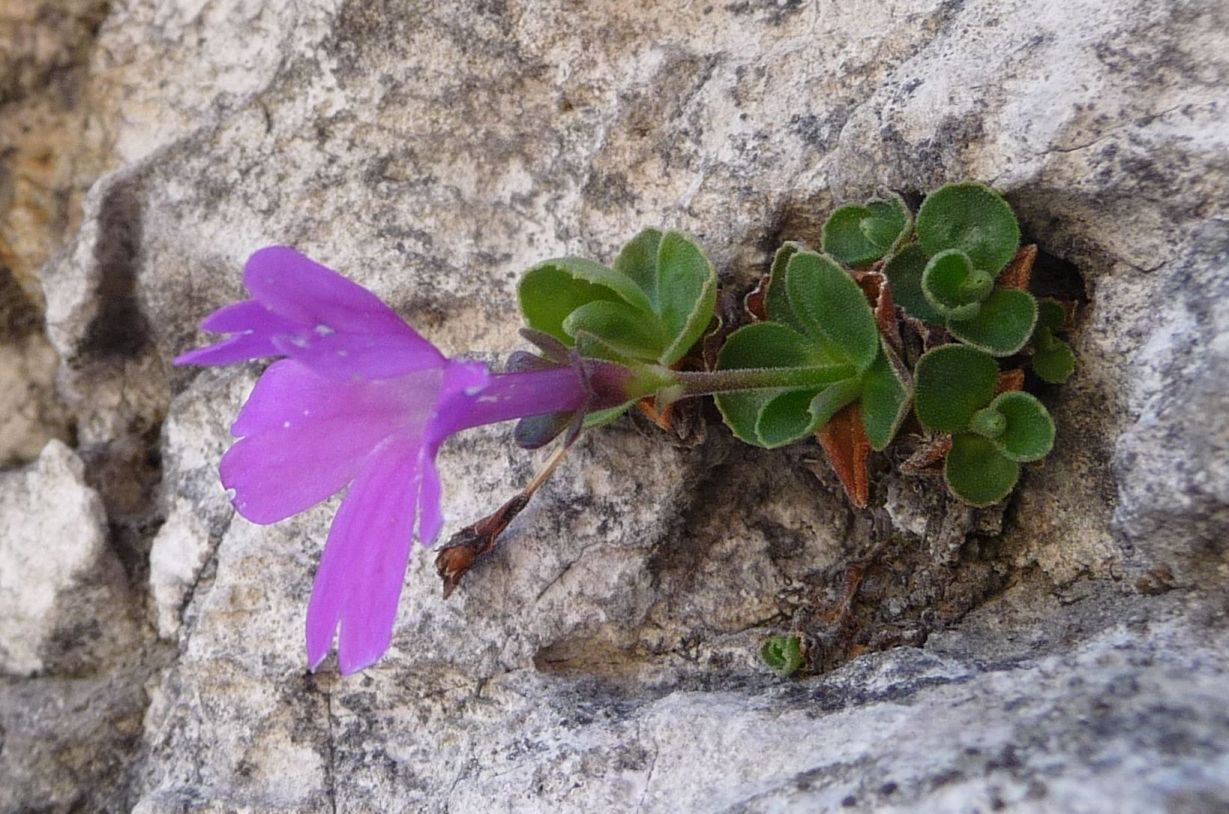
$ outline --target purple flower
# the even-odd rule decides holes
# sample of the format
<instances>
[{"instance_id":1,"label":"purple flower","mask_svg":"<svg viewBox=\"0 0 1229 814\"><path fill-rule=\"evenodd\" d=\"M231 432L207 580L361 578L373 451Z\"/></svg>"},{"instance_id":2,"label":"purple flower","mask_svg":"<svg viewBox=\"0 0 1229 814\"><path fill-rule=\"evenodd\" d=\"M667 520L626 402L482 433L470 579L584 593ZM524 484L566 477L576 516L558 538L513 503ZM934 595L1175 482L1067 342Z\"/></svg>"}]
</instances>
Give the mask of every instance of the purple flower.
<instances>
[{"instance_id":1,"label":"purple flower","mask_svg":"<svg viewBox=\"0 0 1229 814\"><path fill-rule=\"evenodd\" d=\"M221 342L180 355L175 364L220 365L263 357L282 357L263 373L231 428L238 439L220 461L222 485L234 491L234 508L253 523L270 524L305 510L350 486L330 529L308 606L306 635L309 666L314 671L326 657L337 634L341 673L349 674L377 662L389 644L414 533L429 546L442 530L441 484L434 460L441 444L452 432L520 417L605 408L623 397L596 400L583 367L542 364L522 372L494 374L483 363L448 359L371 292L288 247L268 247L250 256L243 279L253 298L220 308L202 322L204 330L231 334Z\"/></svg>"}]
</instances>

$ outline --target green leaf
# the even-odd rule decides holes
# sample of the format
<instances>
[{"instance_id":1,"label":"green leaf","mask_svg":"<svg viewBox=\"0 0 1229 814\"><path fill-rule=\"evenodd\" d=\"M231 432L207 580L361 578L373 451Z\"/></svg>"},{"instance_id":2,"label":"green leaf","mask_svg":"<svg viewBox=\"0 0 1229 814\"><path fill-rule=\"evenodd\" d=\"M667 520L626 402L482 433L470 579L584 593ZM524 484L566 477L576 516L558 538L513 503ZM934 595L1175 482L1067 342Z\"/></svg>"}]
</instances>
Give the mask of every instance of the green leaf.
<instances>
[{"instance_id":1,"label":"green leaf","mask_svg":"<svg viewBox=\"0 0 1229 814\"><path fill-rule=\"evenodd\" d=\"M983 273L979 276L968 256L956 249L939 253L930 259L923 272L921 286L925 299L937 313L949 319L960 320L972 318L981 310L980 300L988 293L984 290L987 276Z\"/></svg>"},{"instance_id":2,"label":"green leaf","mask_svg":"<svg viewBox=\"0 0 1229 814\"><path fill-rule=\"evenodd\" d=\"M1032 334L1037 318L1037 304L1035 298L1026 291L998 288L981 305L979 312L970 319L961 321L951 320L948 324L948 331L958 340L995 356L1009 356L1021 350Z\"/></svg>"},{"instance_id":3,"label":"green leaf","mask_svg":"<svg viewBox=\"0 0 1229 814\"><path fill-rule=\"evenodd\" d=\"M591 271L588 267L598 265L575 257L545 261L526 272L518 287L518 296L523 316L528 326L548 334L570 347L574 345L574 338L562 329L563 321L578 307L596 301L627 301L615 290L604 284L598 284L576 273Z\"/></svg>"},{"instance_id":4,"label":"green leaf","mask_svg":"<svg viewBox=\"0 0 1229 814\"><path fill-rule=\"evenodd\" d=\"M813 433L816 428L815 419L809 409L815 395L814 391L802 390L795 390L782 393L769 400L762 406L756 419L755 434L765 448L775 448L801 439Z\"/></svg>"},{"instance_id":5,"label":"green leaf","mask_svg":"<svg viewBox=\"0 0 1229 814\"><path fill-rule=\"evenodd\" d=\"M828 342L861 373L868 369L879 353L879 335L873 314L861 289L846 272L831 259L809 251L795 253L789 260L786 273L786 286L789 302L810 336Z\"/></svg>"},{"instance_id":6,"label":"green leaf","mask_svg":"<svg viewBox=\"0 0 1229 814\"><path fill-rule=\"evenodd\" d=\"M997 381L998 366L993 357L975 349L959 345L945 345L928 351L920 358L915 368L915 411L922 425L928 430L951 433L964 431L976 411L989 403L993 397Z\"/></svg>"},{"instance_id":7,"label":"green leaf","mask_svg":"<svg viewBox=\"0 0 1229 814\"><path fill-rule=\"evenodd\" d=\"M947 250L960 250L969 256L975 267L997 275L1016 254L1020 238L1019 226L1010 206L998 193L983 185L975 183L948 184L928 196L919 209L916 225L917 233L922 246L928 254L934 255Z\"/></svg>"},{"instance_id":8,"label":"green leaf","mask_svg":"<svg viewBox=\"0 0 1229 814\"><path fill-rule=\"evenodd\" d=\"M891 258L885 265L883 270L889 281L893 301L902 307L913 318L929 324L940 325L944 324L944 319L934 308L924 294L922 288L922 277L928 261L926 254L918 244L911 244Z\"/></svg>"},{"instance_id":9,"label":"green leaf","mask_svg":"<svg viewBox=\"0 0 1229 814\"><path fill-rule=\"evenodd\" d=\"M970 433L959 433L953 436L952 449L947 454L944 470L945 479L951 492L965 502L978 507L989 506L1002 500L1010 494L1019 477L1020 464L1001 455L990 440Z\"/></svg>"},{"instance_id":10,"label":"green leaf","mask_svg":"<svg viewBox=\"0 0 1229 814\"><path fill-rule=\"evenodd\" d=\"M656 302L658 285L657 278L657 268L659 248L662 240L662 231L649 228L643 230L623 247L614 264L615 271L628 277L644 292L651 302Z\"/></svg>"},{"instance_id":11,"label":"green leaf","mask_svg":"<svg viewBox=\"0 0 1229 814\"><path fill-rule=\"evenodd\" d=\"M745 326L732 333L726 340L718 356L717 369L804 368L836 364L839 360L824 352L811 339L790 327L777 322L760 322Z\"/></svg>"},{"instance_id":12,"label":"green leaf","mask_svg":"<svg viewBox=\"0 0 1229 814\"><path fill-rule=\"evenodd\" d=\"M688 237L676 231L668 231L660 240L657 267L657 295L655 300L660 318L670 342L658 359L661 364L670 365L682 358L703 334L714 314L716 303L717 277L712 265L699 247Z\"/></svg>"},{"instance_id":13,"label":"green leaf","mask_svg":"<svg viewBox=\"0 0 1229 814\"><path fill-rule=\"evenodd\" d=\"M664 343L662 327L653 315L636 309L624 302L612 301L594 301L576 308L562 323L563 331L575 339L580 332L586 332L621 356L633 359L651 359L656 357Z\"/></svg>"},{"instance_id":14,"label":"green leaf","mask_svg":"<svg viewBox=\"0 0 1229 814\"><path fill-rule=\"evenodd\" d=\"M786 272L789 260L799 251L804 251L805 247L799 243L790 241L785 243L775 252L771 267L769 284L765 293L765 307L767 319L783 323L800 331L805 330L802 322L795 314L789 301L785 282Z\"/></svg>"},{"instance_id":15,"label":"green leaf","mask_svg":"<svg viewBox=\"0 0 1229 814\"><path fill-rule=\"evenodd\" d=\"M865 265L882 258L910 227L911 216L904 202L897 195L887 200L871 200L864 206L848 205L837 208L824 224L822 232L822 247L824 252L851 266Z\"/></svg>"},{"instance_id":16,"label":"green leaf","mask_svg":"<svg viewBox=\"0 0 1229 814\"><path fill-rule=\"evenodd\" d=\"M818 367L833 364L833 358L825 354L807 337L786 325L773 322L762 322L744 326L730 335L719 353L717 365L718 370L780 368L785 369ZM807 388L777 388L721 393L715 395L714 399L726 423L740 440L759 446L775 446L787 442L779 440L786 431L775 427L771 429L772 443L759 436L758 429L760 414L774 400L792 392L801 392L805 397L804 409L817 392L814 386ZM804 430L790 441L806 435ZM777 407L783 410L788 402Z\"/></svg>"},{"instance_id":17,"label":"green leaf","mask_svg":"<svg viewBox=\"0 0 1229 814\"><path fill-rule=\"evenodd\" d=\"M1027 393L1016 391L1000 394L989 407L1006 418L1006 425L1001 434L990 440L1001 454L1014 461L1027 462L1038 460L1046 456L1052 448L1055 436L1054 422L1045 407L1034 397Z\"/></svg>"},{"instance_id":18,"label":"green leaf","mask_svg":"<svg viewBox=\"0 0 1229 814\"><path fill-rule=\"evenodd\" d=\"M1037 330L1047 329L1054 334L1061 332L1066 321L1066 313L1061 303L1052 298L1039 298L1038 303L1038 311Z\"/></svg>"},{"instance_id":19,"label":"green leaf","mask_svg":"<svg viewBox=\"0 0 1229 814\"><path fill-rule=\"evenodd\" d=\"M1075 356L1071 348L1066 342L1056 339L1051 339L1049 345L1043 349L1039 348L1034 351L1031 361L1032 367L1037 376L1048 383L1059 384L1065 383L1075 370Z\"/></svg>"},{"instance_id":20,"label":"green leaf","mask_svg":"<svg viewBox=\"0 0 1229 814\"><path fill-rule=\"evenodd\" d=\"M877 451L883 451L895 436L908 411L910 404L910 391L900 371L901 365L894 363L894 354L885 342L883 350L861 379L861 413L864 426L872 448Z\"/></svg>"},{"instance_id":21,"label":"green leaf","mask_svg":"<svg viewBox=\"0 0 1229 814\"><path fill-rule=\"evenodd\" d=\"M761 657L768 666L783 677L788 677L798 670L803 664L803 657L800 637L793 635L777 635L766 640L761 649Z\"/></svg>"},{"instance_id":22,"label":"green leaf","mask_svg":"<svg viewBox=\"0 0 1229 814\"><path fill-rule=\"evenodd\" d=\"M813 425L817 431L826 424L843 408L856 401L862 395L863 387L862 382L857 379L848 379L834 383L818 393L811 402L809 408L813 421Z\"/></svg>"},{"instance_id":23,"label":"green leaf","mask_svg":"<svg viewBox=\"0 0 1229 814\"><path fill-rule=\"evenodd\" d=\"M758 424L761 411L774 399L789 392L783 389L761 389L714 394L714 401L725 423L739 440L755 446L765 447L769 446L758 435Z\"/></svg>"}]
</instances>

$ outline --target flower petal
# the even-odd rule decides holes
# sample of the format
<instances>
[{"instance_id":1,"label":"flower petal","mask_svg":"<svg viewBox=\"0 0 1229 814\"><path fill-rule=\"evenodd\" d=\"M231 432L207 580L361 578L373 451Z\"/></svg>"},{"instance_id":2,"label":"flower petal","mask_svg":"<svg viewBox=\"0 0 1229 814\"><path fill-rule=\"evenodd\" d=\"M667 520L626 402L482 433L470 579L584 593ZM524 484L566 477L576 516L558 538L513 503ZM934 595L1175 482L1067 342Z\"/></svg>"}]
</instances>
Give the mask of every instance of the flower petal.
<instances>
[{"instance_id":1,"label":"flower petal","mask_svg":"<svg viewBox=\"0 0 1229 814\"><path fill-rule=\"evenodd\" d=\"M255 523L272 523L306 509L340 491L362 467L365 458L390 435L419 434L433 412L442 374L433 369L393 380L339 382L320 375L297 360L281 360L270 367L260 379L231 429L240 438L223 457L220 467L224 487L235 490L234 505L243 516Z\"/></svg>"},{"instance_id":2,"label":"flower petal","mask_svg":"<svg viewBox=\"0 0 1229 814\"><path fill-rule=\"evenodd\" d=\"M274 346L270 336L257 334L237 334L212 345L186 352L172 359L174 365L225 365L268 356L281 355Z\"/></svg>"},{"instance_id":3,"label":"flower petal","mask_svg":"<svg viewBox=\"0 0 1229 814\"><path fill-rule=\"evenodd\" d=\"M444 521L441 507L442 497L442 487L435 461L438 445L425 445L420 453L419 468L421 485L418 497L418 512L419 518L418 537L424 547L432 546L442 529Z\"/></svg>"},{"instance_id":4,"label":"flower petal","mask_svg":"<svg viewBox=\"0 0 1229 814\"><path fill-rule=\"evenodd\" d=\"M334 632L338 633L340 670L347 675L371 665L383 655L389 644L410 551L415 514L414 504L419 485L419 438L399 437L388 439L369 459L347 494L333 522L316 576L308 609L306 631L309 668L315 670L330 651Z\"/></svg>"},{"instance_id":5,"label":"flower petal","mask_svg":"<svg viewBox=\"0 0 1229 814\"><path fill-rule=\"evenodd\" d=\"M444 362L444 356L372 292L289 247L275 246L259 250L250 257L245 268L245 284L262 306L295 324L296 330L280 332L273 341L278 352L300 359L327 375L337 377L388 378Z\"/></svg>"},{"instance_id":6,"label":"flower petal","mask_svg":"<svg viewBox=\"0 0 1229 814\"><path fill-rule=\"evenodd\" d=\"M322 334L301 331L294 334L276 336L273 341L276 352L297 359L323 375L336 379L388 379L443 365L444 358L435 347L427 344L421 346L384 335L359 335L347 333Z\"/></svg>"},{"instance_id":7,"label":"flower petal","mask_svg":"<svg viewBox=\"0 0 1229 814\"><path fill-rule=\"evenodd\" d=\"M295 331L299 328L294 322L272 313L255 300L246 300L225 306L213 312L202 321L201 328L207 331L237 334L212 345L187 352L173 359L175 365L221 365L281 354L274 344L276 335Z\"/></svg>"},{"instance_id":8,"label":"flower petal","mask_svg":"<svg viewBox=\"0 0 1229 814\"><path fill-rule=\"evenodd\" d=\"M201 328L206 331L224 333L259 332L269 334L294 330L298 324L284 317L276 315L254 300L245 300L221 307L207 316L201 323Z\"/></svg>"},{"instance_id":9,"label":"flower petal","mask_svg":"<svg viewBox=\"0 0 1229 814\"><path fill-rule=\"evenodd\" d=\"M312 326L323 324L335 331L362 333L381 333L413 339L429 345L388 306L369 290L309 258L292 248L284 246L272 246L256 251L246 262L244 276L246 287L262 305L275 313L301 324Z\"/></svg>"}]
</instances>

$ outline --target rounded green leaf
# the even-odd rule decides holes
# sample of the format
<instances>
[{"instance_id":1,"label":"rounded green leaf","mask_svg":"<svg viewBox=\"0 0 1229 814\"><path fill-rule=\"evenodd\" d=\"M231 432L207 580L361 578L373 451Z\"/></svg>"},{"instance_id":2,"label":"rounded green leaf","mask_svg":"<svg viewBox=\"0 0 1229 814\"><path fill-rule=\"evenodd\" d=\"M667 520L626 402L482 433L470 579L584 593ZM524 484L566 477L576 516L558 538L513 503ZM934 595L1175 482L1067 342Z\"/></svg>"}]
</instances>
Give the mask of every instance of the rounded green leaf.
<instances>
[{"instance_id":1,"label":"rounded green leaf","mask_svg":"<svg viewBox=\"0 0 1229 814\"><path fill-rule=\"evenodd\" d=\"M992 442L980 436L969 433L959 433L954 436L952 446L946 457L944 475L948 486L954 495L968 504L979 507L989 506L1002 500L1010 494L1019 477L1020 464L1005 457L998 452Z\"/></svg>"},{"instance_id":2,"label":"rounded green leaf","mask_svg":"<svg viewBox=\"0 0 1229 814\"><path fill-rule=\"evenodd\" d=\"M623 247L614 264L614 270L632 280L646 295L652 304L657 300L657 266L659 249L663 235L660 230L649 228L643 230Z\"/></svg>"},{"instance_id":3,"label":"rounded green leaf","mask_svg":"<svg viewBox=\"0 0 1229 814\"><path fill-rule=\"evenodd\" d=\"M883 257L901 237L910 225L910 215L903 201L898 196L888 200L872 200L864 206L848 205L837 208L825 222L822 232L822 251L851 266L865 265Z\"/></svg>"},{"instance_id":4,"label":"rounded green leaf","mask_svg":"<svg viewBox=\"0 0 1229 814\"><path fill-rule=\"evenodd\" d=\"M998 366L993 357L975 349L959 345L945 345L926 352L918 361L914 375L914 399L916 415L927 430L952 433L962 432L967 428L974 413L988 404L993 397L998 375Z\"/></svg>"},{"instance_id":5,"label":"rounded green leaf","mask_svg":"<svg viewBox=\"0 0 1229 814\"><path fill-rule=\"evenodd\" d=\"M969 257L959 250L949 250L937 254L928 261L922 275L921 287L924 297L936 312L946 318L955 320L971 318L979 312L981 307L977 294L981 293L982 285L969 285L976 275L976 271Z\"/></svg>"},{"instance_id":6,"label":"rounded green leaf","mask_svg":"<svg viewBox=\"0 0 1229 814\"><path fill-rule=\"evenodd\" d=\"M861 382L861 413L864 427L873 450L882 451L889 445L907 414L910 403L910 391L897 364L893 364L892 352L885 344L883 350L863 376Z\"/></svg>"},{"instance_id":7,"label":"rounded green leaf","mask_svg":"<svg viewBox=\"0 0 1229 814\"><path fill-rule=\"evenodd\" d=\"M775 448L801 439L813 433L817 427L815 418L809 409L816 392L807 390L795 390L782 393L763 403L756 421L755 434L763 447Z\"/></svg>"},{"instance_id":8,"label":"rounded green leaf","mask_svg":"<svg viewBox=\"0 0 1229 814\"><path fill-rule=\"evenodd\" d=\"M787 677L797 671L803 664L803 657L800 638L796 635L777 635L766 640L761 649L761 657L768 666L783 677Z\"/></svg>"},{"instance_id":9,"label":"rounded green leaf","mask_svg":"<svg viewBox=\"0 0 1229 814\"><path fill-rule=\"evenodd\" d=\"M879 351L879 335L873 314L864 294L852 277L831 259L809 251L795 253L788 261L785 281L789 302L810 337L826 341L861 372L870 367Z\"/></svg>"},{"instance_id":10,"label":"rounded green leaf","mask_svg":"<svg viewBox=\"0 0 1229 814\"><path fill-rule=\"evenodd\" d=\"M916 230L923 249L931 256L950 249L962 251L969 256L975 267L997 275L1015 255L1019 245L1020 233L1018 223L1009 205L998 193L976 182L945 185L929 195L920 207L916 222Z\"/></svg>"},{"instance_id":11,"label":"rounded green leaf","mask_svg":"<svg viewBox=\"0 0 1229 814\"><path fill-rule=\"evenodd\" d=\"M840 410L857 400L862 393L862 382L857 379L848 379L833 383L815 395L809 407L816 430L820 429L832 419Z\"/></svg>"},{"instance_id":12,"label":"rounded green leaf","mask_svg":"<svg viewBox=\"0 0 1229 814\"><path fill-rule=\"evenodd\" d=\"M929 324L942 325L945 320L933 307L922 291L922 277L929 259L919 245L911 244L895 255L886 263L883 270L888 279L894 303L904 308L907 314L913 318Z\"/></svg>"},{"instance_id":13,"label":"rounded green leaf","mask_svg":"<svg viewBox=\"0 0 1229 814\"><path fill-rule=\"evenodd\" d=\"M655 316L618 301L594 301L581 306L573 311L562 323L563 331L575 339L582 332L587 333L620 355L631 359L649 361L657 359L665 343L662 328Z\"/></svg>"},{"instance_id":14,"label":"rounded green leaf","mask_svg":"<svg viewBox=\"0 0 1229 814\"><path fill-rule=\"evenodd\" d=\"M772 400L788 391L778 389L766 390L758 390L742 391L714 394L714 401L725 423L739 440L752 445L763 447L769 446L758 436L757 426L761 410Z\"/></svg>"},{"instance_id":15,"label":"rounded green leaf","mask_svg":"<svg viewBox=\"0 0 1229 814\"><path fill-rule=\"evenodd\" d=\"M622 299L614 289L575 276L569 269L590 261L581 261L575 257L545 262L529 270L518 284L518 298L523 316L528 326L552 336L569 347L574 346L574 338L562 329L563 321L576 309L583 305L597 301L618 301Z\"/></svg>"},{"instance_id":16,"label":"rounded green leaf","mask_svg":"<svg viewBox=\"0 0 1229 814\"><path fill-rule=\"evenodd\" d=\"M1075 370L1075 357L1073 351L1067 343L1061 340L1053 339L1045 349L1036 349L1033 354L1031 362L1034 371L1038 377L1047 382L1055 384L1065 383Z\"/></svg>"},{"instance_id":17,"label":"rounded green leaf","mask_svg":"<svg viewBox=\"0 0 1229 814\"><path fill-rule=\"evenodd\" d=\"M677 361L700 339L713 317L716 304L717 277L712 265L696 243L680 232L670 230L660 240L657 265L657 311L670 341L659 358L660 364L669 365Z\"/></svg>"},{"instance_id":18,"label":"rounded green leaf","mask_svg":"<svg viewBox=\"0 0 1229 814\"><path fill-rule=\"evenodd\" d=\"M786 272L789 260L798 252L806 249L802 244L788 240L775 252L770 271L770 277L764 301L767 319L783 323L800 330L804 330L802 323L794 313L789 301L785 283Z\"/></svg>"},{"instance_id":19,"label":"rounded green leaf","mask_svg":"<svg viewBox=\"0 0 1229 814\"><path fill-rule=\"evenodd\" d=\"M948 324L948 331L958 340L995 356L1009 356L1021 350L1032 334L1037 318L1037 304L1035 298L1026 291L998 288L982 304L977 314L970 319L958 321L952 319Z\"/></svg>"},{"instance_id":20,"label":"rounded green leaf","mask_svg":"<svg viewBox=\"0 0 1229 814\"><path fill-rule=\"evenodd\" d=\"M991 403L990 408L1006 419L1002 432L991 440L1000 453L1006 457L1019 462L1028 462L1038 460L1046 456L1052 448L1055 436L1055 425L1046 408L1034 397L1027 393L1015 391L1001 394Z\"/></svg>"},{"instance_id":21,"label":"rounded green leaf","mask_svg":"<svg viewBox=\"0 0 1229 814\"><path fill-rule=\"evenodd\" d=\"M817 354L809 338L785 325L773 322L760 322L740 328L728 337L718 356L717 369L804 368L829 363L831 359ZM769 446L756 432L760 413L773 399L792 391L785 388L718 393L713 398L726 423L740 440L759 446ZM809 392L804 392L809 402L815 391L812 387Z\"/></svg>"},{"instance_id":22,"label":"rounded green leaf","mask_svg":"<svg viewBox=\"0 0 1229 814\"><path fill-rule=\"evenodd\" d=\"M1066 321L1066 313L1061 303L1051 298L1039 298L1038 303L1038 314L1037 329L1040 330L1044 328L1055 334L1061 332Z\"/></svg>"},{"instance_id":23,"label":"rounded green leaf","mask_svg":"<svg viewBox=\"0 0 1229 814\"><path fill-rule=\"evenodd\" d=\"M814 343L806 336L788 326L774 322L760 322L745 326L729 335L718 354L717 369L802 368L830 364L834 361L813 347Z\"/></svg>"}]
</instances>

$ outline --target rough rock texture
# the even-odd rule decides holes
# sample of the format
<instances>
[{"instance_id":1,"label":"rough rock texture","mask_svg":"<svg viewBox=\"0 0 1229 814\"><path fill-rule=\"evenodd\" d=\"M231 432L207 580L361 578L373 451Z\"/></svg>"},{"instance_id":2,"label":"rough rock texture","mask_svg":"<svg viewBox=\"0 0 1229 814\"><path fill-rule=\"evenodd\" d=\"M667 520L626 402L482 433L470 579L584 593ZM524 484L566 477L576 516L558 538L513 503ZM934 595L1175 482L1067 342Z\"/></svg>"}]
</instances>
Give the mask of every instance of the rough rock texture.
<instances>
[{"instance_id":1,"label":"rough rock texture","mask_svg":"<svg viewBox=\"0 0 1229 814\"><path fill-rule=\"evenodd\" d=\"M303 2L31 2L0 60L0 106L58 111L0 159L0 211L31 211L12 190L31 146L58 137L55 219L0 218L0 254L48 359L14 378L38 390L37 423L3 459L28 462L49 436L71 438L78 458L54 440L38 461L5 475L0 490L29 491L47 523L64 521L61 495L94 495L88 528L106 595L55 592L49 620L107 620L85 635L38 637L0 680L0 808L191 810L991 810L1203 811L1229 807L1229 719L1225 715L1229 550L1229 272L1229 11L1217 0L1165 3L1052 0L696 4ZM969 512L949 503L936 482L892 477L877 459L871 512L850 510L814 445L768 453L738 447L717 424L690 447L629 419L586 437L493 556L444 603L428 555L414 558L390 655L359 677L304 673L302 627L311 576L335 501L271 528L234 518L214 471L233 415L260 369L172 370L167 359L196 340L199 317L239 295L242 260L265 243L292 243L373 289L446 350L495 357L516 348L516 275L540 258L575 252L603 259L646 223L685 228L704 243L728 287L749 285L782 239L815 241L830 204L886 186L911 194L969 176L1001 187L1044 254L1043 281L1086 302L1074 339L1081 366L1071 384L1044 395L1059 422L1059 448L1002 512ZM441 455L450 531L484 513L531 477L535 463L497 426L456 437ZM806 629L814 678L781 683L756 662L764 635ZM12 585L20 556L0 540L0 585ZM10 500L2 527L40 529ZM863 576L848 612L837 604L854 570Z\"/></svg>"}]
</instances>

